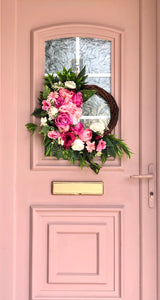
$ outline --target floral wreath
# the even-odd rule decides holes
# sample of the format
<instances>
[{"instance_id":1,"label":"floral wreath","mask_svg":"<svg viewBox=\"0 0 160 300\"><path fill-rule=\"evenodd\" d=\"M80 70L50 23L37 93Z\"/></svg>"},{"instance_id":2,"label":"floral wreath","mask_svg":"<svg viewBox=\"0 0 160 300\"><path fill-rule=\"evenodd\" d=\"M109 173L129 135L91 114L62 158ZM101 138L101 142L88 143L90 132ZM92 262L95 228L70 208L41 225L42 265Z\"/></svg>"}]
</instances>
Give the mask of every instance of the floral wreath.
<instances>
[{"instance_id":1,"label":"floral wreath","mask_svg":"<svg viewBox=\"0 0 160 300\"><path fill-rule=\"evenodd\" d=\"M118 118L118 107L112 95L107 92L103 89L95 85L91 86L86 84L85 66L79 74L74 73L71 68L67 71L64 67L62 72L57 72L57 76L49 74L44 77L44 90L40 92L39 103L39 107L35 109L32 115L41 119L39 133L43 135L43 142L45 149L45 155L53 156L59 159L69 160L72 165L78 161L82 169L84 166L89 167L97 174L102 166L94 161L95 156L99 156L102 164L106 162L109 157L115 158L117 156L121 157L124 152L130 158L132 153L124 142L111 133L117 122ZM95 94L99 95L105 99L110 106L111 118L107 128L105 126L100 120L97 122L93 122L88 128L84 128L84 126L80 119L82 115L82 107L84 102ZM33 123L28 123L24 126L33 134L39 126Z\"/></svg>"}]
</instances>

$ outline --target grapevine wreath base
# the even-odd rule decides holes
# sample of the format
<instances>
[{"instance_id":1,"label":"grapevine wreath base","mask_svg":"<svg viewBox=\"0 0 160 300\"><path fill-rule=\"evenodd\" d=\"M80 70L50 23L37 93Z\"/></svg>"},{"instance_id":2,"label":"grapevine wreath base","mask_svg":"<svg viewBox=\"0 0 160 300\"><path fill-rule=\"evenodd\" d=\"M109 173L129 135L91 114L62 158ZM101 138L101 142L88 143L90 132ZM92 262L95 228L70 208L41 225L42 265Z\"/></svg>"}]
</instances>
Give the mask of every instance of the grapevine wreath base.
<instances>
[{"instance_id":1,"label":"grapevine wreath base","mask_svg":"<svg viewBox=\"0 0 160 300\"><path fill-rule=\"evenodd\" d=\"M31 115L40 119L39 125L34 123L27 123L26 126L32 134L40 127L39 133L43 136L43 143L45 150L45 155L53 156L59 159L69 160L72 165L78 161L79 161L80 167L90 167L97 175L102 166L107 160L110 157L115 158L117 154L121 158L124 152L130 159L131 151L124 142L111 133L118 121L118 106L113 96L103 89L95 85L87 85L86 83L85 66L78 75L70 69L67 71L64 67L62 72L57 72L57 76L49 74L45 77L44 90L40 92L39 105ZM83 103L85 102L95 94L103 98L109 106L110 110L110 121L106 127L100 118L95 117L96 121L93 121L86 129L81 120ZM93 159L97 156L100 156L101 164L96 163Z\"/></svg>"}]
</instances>

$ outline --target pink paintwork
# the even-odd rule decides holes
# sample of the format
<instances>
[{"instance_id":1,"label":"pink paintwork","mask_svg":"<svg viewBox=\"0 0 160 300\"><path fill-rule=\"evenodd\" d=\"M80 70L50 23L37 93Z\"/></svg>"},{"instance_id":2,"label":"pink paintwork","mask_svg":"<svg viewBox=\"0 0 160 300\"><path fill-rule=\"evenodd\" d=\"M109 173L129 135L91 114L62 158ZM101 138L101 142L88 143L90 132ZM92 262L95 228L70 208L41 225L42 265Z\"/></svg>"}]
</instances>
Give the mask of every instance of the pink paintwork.
<instances>
[{"instance_id":1,"label":"pink paintwork","mask_svg":"<svg viewBox=\"0 0 160 300\"><path fill-rule=\"evenodd\" d=\"M122 233L120 229L122 224L123 209L119 207L110 209L106 206L95 208L77 208L73 206L70 208L62 207L64 208L48 207L43 206L39 207L33 206L32 209L32 240L33 244L32 253L32 265L33 267L32 286L33 300L37 295L45 299L52 294L53 298L57 295L59 298L63 294L74 297L91 297L94 289L94 297L99 297L100 293L104 297L119 297L121 293L121 273L119 272L121 260L120 255Z\"/></svg>"},{"instance_id":2,"label":"pink paintwork","mask_svg":"<svg viewBox=\"0 0 160 300\"><path fill-rule=\"evenodd\" d=\"M1 172L0 243L0 284L0 299L5 300L84 300L88 299L93 300L159 300L157 293L156 226L156 205L150 209L148 205L148 180L142 181L139 190L139 180L131 179L129 175L146 174L150 163L156 164L156 53L156 0L112 1L108 0L62 1L37 0L33 1L23 0L1 0L2 12L2 28L1 43L2 59L1 63L2 73L1 137L2 145L0 156L1 160ZM77 36L106 39L112 41L112 92L120 108L120 117L115 133L123 138L131 148L134 153L131 160L123 159L108 162L98 176L88 169L81 170L76 166L69 166L65 161L48 158L44 158L40 135L30 136L24 125L30 121L30 114L36 106L37 98L42 87L44 67L44 40L69 37ZM55 196L51 195L51 184L52 180L75 181L104 181L104 196Z\"/></svg>"}]
</instances>

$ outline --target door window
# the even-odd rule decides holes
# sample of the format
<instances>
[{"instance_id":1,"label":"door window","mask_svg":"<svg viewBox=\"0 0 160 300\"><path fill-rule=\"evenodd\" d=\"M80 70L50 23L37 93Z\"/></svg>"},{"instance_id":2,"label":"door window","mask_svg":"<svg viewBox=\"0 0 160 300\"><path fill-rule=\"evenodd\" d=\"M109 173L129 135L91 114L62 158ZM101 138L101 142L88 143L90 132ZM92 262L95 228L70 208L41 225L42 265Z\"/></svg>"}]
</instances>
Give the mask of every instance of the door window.
<instances>
[{"instance_id":1,"label":"door window","mask_svg":"<svg viewBox=\"0 0 160 300\"><path fill-rule=\"evenodd\" d=\"M111 91L111 41L94 38L73 37L71 38L65 38L59 39L49 40L45 42L45 73L55 73L58 71L62 71L63 67L67 69L72 68L76 73L77 69L79 71L86 65L86 72L88 76L87 80L88 84L95 84L103 88L109 92ZM89 125L100 120L104 123L106 128L110 120L110 109L108 105L104 99L97 95L93 95L83 106L83 114L81 118L81 122L83 122L85 127L89 127Z\"/></svg>"}]
</instances>

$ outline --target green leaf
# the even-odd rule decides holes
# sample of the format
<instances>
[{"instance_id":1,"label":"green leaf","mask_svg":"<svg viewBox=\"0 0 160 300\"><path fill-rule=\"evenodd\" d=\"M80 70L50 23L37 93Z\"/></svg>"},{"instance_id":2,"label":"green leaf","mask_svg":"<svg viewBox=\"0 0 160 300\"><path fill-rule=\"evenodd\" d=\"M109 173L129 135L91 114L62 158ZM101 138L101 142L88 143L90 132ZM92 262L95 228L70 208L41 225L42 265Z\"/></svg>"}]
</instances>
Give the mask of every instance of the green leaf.
<instances>
[{"instance_id":1,"label":"green leaf","mask_svg":"<svg viewBox=\"0 0 160 300\"><path fill-rule=\"evenodd\" d=\"M106 141L106 149L102 152L106 153L107 151L107 156L109 156L115 158L116 156L116 152L113 144L111 140L107 138Z\"/></svg>"},{"instance_id":2,"label":"green leaf","mask_svg":"<svg viewBox=\"0 0 160 300\"><path fill-rule=\"evenodd\" d=\"M108 153L104 154L102 151L101 158L100 156L102 164L104 164L106 161L108 157L108 155L105 155Z\"/></svg>"},{"instance_id":3,"label":"green leaf","mask_svg":"<svg viewBox=\"0 0 160 300\"><path fill-rule=\"evenodd\" d=\"M47 125L46 125L42 127L39 133L46 135L47 135L50 129L51 128Z\"/></svg>"},{"instance_id":4,"label":"green leaf","mask_svg":"<svg viewBox=\"0 0 160 300\"><path fill-rule=\"evenodd\" d=\"M47 99L48 96L50 92L50 88L46 85L45 85L43 93L43 98L46 99Z\"/></svg>"},{"instance_id":5,"label":"green leaf","mask_svg":"<svg viewBox=\"0 0 160 300\"><path fill-rule=\"evenodd\" d=\"M55 155L58 160L63 157L63 152L61 148L57 149L57 151L55 153Z\"/></svg>"},{"instance_id":6,"label":"green leaf","mask_svg":"<svg viewBox=\"0 0 160 300\"><path fill-rule=\"evenodd\" d=\"M35 132L38 126L37 124L32 123L29 123L25 124L26 128L31 132L32 132L32 134Z\"/></svg>"},{"instance_id":7,"label":"green leaf","mask_svg":"<svg viewBox=\"0 0 160 300\"><path fill-rule=\"evenodd\" d=\"M43 97L43 93L44 92L40 91L40 97L38 99L40 105L42 105Z\"/></svg>"},{"instance_id":8,"label":"green leaf","mask_svg":"<svg viewBox=\"0 0 160 300\"><path fill-rule=\"evenodd\" d=\"M125 144L123 140L116 138L116 136L114 135L108 135L107 138L108 141L109 139L114 146L115 151L118 156L121 157L122 157L123 153L123 152L130 158L131 158L131 154L133 154L133 152L131 152L130 148Z\"/></svg>"},{"instance_id":9,"label":"green leaf","mask_svg":"<svg viewBox=\"0 0 160 300\"><path fill-rule=\"evenodd\" d=\"M30 114L36 117L41 117L41 115L43 111L41 108L36 108L32 114Z\"/></svg>"},{"instance_id":10,"label":"green leaf","mask_svg":"<svg viewBox=\"0 0 160 300\"><path fill-rule=\"evenodd\" d=\"M53 148L54 146L52 142L50 145L50 151L49 154L51 158L53 155Z\"/></svg>"},{"instance_id":11,"label":"green leaf","mask_svg":"<svg viewBox=\"0 0 160 300\"><path fill-rule=\"evenodd\" d=\"M51 142L50 138L46 135L45 134L43 141L43 143L45 147L49 145Z\"/></svg>"},{"instance_id":12,"label":"green leaf","mask_svg":"<svg viewBox=\"0 0 160 300\"><path fill-rule=\"evenodd\" d=\"M48 155L50 151L50 147L51 143L50 144L46 146L45 151L45 156L49 156Z\"/></svg>"},{"instance_id":13,"label":"green leaf","mask_svg":"<svg viewBox=\"0 0 160 300\"><path fill-rule=\"evenodd\" d=\"M89 90L85 89L80 91L82 93L83 101L84 102L88 100L90 98L95 94L96 94L96 91L94 90Z\"/></svg>"},{"instance_id":14,"label":"green leaf","mask_svg":"<svg viewBox=\"0 0 160 300\"><path fill-rule=\"evenodd\" d=\"M45 81L45 85L49 87L51 89L53 84L59 81L59 78L58 77L53 75L54 74L49 74L48 72L48 74L44 76Z\"/></svg>"},{"instance_id":15,"label":"green leaf","mask_svg":"<svg viewBox=\"0 0 160 300\"><path fill-rule=\"evenodd\" d=\"M66 68L64 67L62 72L57 72L57 74L61 82L64 83L66 81L74 81L75 83L76 79L76 72L75 74L71 68L68 70L64 69Z\"/></svg>"},{"instance_id":16,"label":"green leaf","mask_svg":"<svg viewBox=\"0 0 160 300\"><path fill-rule=\"evenodd\" d=\"M86 70L86 66L84 66L84 67L80 72L77 77L77 79L82 78L85 76Z\"/></svg>"},{"instance_id":17,"label":"green leaf","mask_svg":"<svg viewBox=\"0 0 160 300\"><path fill-rule=\"evenodd\" d=\"M98 174L101 168L102 167L98 164L92 161L91 163L90 161L89 167L97 174Z\"/></svg>"}]
</instances>

